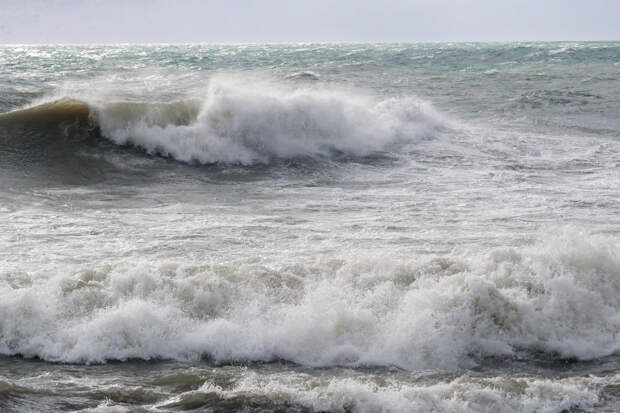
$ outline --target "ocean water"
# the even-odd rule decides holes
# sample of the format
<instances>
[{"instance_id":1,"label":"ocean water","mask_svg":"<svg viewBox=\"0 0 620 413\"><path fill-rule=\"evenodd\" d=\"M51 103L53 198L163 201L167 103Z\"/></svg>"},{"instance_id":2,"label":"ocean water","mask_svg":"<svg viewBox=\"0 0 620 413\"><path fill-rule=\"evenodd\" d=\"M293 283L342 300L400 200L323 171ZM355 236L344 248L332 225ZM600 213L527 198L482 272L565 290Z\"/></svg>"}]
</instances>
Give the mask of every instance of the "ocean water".
<instances>
[{"instance_id":1,"label":"ocean water","mask_svg":"<svg viewBox=\"0 0 620 413\"><path fill-rule=\"evenodd\" d=\"M4 412L88 411L93 412L244 411L359 412L619 412L620 408L620 43L203 45L1 46L0 53L0 410Z\"/></svg>"}]
</instances>

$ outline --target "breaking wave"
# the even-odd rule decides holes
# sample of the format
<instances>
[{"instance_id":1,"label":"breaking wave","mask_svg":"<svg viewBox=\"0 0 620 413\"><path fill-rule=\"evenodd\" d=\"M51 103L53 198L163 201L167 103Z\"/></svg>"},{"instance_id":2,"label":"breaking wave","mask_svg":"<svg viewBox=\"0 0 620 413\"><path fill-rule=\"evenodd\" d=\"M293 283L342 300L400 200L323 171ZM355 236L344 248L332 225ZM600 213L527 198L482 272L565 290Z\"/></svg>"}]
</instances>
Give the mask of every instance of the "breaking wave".
<instances>
[{"instance_id":1,"label":"breaking wave","mask_svg":"<svg viewBox=\"0 0 620 413\"><path fill-rule=\"evenodd\" d=\"M104 102L66 98L6 114L0 115L0 128L9 129L12 139L20 139L21 130L48 132L52 128L62 130L64 137L85 132L98 134L119 145L135 146L147 152L191 163L232 163L243 164L266 163L278 158L349 156L364 156L389 149L392 145L431 134L445 124L429 106L413 98L394 98L379 100L360 94L313 88L288 88L284 85L262 82L249 83L227 78L216 78L211 80L204 100L188 100L169 103Z\"/></svg>"},{"instance_id":2,"label":"breaking wave","mask_svg":"<svg viewBox=\"0 0 620 413\"><path fill-rule=\"evenodd\" d=\"M429 368L452 369L471 367L486 357L525 357L533 352L556 358L592 359L620 352L620 244L613 238L568 231L528 247L496 249L479 255L438 257L426 261L346 256L275 268L246 264L189 264L124 261L97 265L55 268L33 274L4 273L0 280L0 354L21 355L53 361L87 363L136 358L193 360L207 357L216 362L286 360L308 366L393 366L413 370Z\"/></svg>"}]
</instances>

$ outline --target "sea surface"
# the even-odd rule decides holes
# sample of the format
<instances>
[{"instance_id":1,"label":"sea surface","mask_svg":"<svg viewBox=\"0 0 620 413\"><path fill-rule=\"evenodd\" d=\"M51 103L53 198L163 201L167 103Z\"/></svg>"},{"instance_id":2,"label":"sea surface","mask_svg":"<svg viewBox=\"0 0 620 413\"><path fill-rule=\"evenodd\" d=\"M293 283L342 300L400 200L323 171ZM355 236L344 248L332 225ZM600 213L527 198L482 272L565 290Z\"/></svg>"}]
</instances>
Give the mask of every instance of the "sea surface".
<instances>
[{"instance_id":1,"label":"sea surface","mask_svg":"<svg viewBox=\"0 0 620 413\"><path fill-rule=\"evenodd\" d=\"M0 46L0 412L174 412L178 411L325 412L620 412L620 43L546 43Z\"/></svg>"}]
</instances>

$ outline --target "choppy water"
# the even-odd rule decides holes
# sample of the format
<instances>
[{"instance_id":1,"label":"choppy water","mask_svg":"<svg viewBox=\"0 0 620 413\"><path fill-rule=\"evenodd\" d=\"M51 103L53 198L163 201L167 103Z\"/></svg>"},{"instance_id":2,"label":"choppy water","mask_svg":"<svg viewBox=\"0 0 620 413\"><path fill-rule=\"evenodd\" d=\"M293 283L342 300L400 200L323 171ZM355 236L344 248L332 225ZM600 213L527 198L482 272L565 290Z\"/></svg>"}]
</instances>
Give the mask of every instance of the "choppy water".
<instances>
[{"instance_id":1,"label":"choppy water","mask_svg":"<svg viewBox=\"0 0 620 413\"><path fill-rule=\"evenodd\" d=\"M617 411L620 405L620 43L514 43L502 44L155 46L6 46L0 48L0 174L0 410L5 411L238 411L512 411L516 412Z\"/></svg>"}]
</instances>

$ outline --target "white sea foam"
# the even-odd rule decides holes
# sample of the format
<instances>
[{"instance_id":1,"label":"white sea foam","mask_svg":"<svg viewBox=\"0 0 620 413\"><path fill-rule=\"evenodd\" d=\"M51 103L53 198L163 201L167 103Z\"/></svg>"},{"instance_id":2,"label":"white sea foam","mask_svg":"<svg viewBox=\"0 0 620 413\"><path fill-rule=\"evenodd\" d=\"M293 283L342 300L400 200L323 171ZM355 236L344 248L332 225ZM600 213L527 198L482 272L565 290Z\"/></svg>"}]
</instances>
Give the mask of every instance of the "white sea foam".
<instances>
[{"instance_id":1,"label":"white sea foam","mask_svg":"<svg viewBox=\"0 0 620 413\"><path fill-rule=\"evenodd\" d=\"M435 368L453 369L473 364L478 357L513 355L521 349L584 359L597 358L620 351L620 245L612 238L572 232L550 238L532 247L496 250L476 256L438 258L422 262L405 262L399 259L346 257L277 268L249 265L186 265L122 261L89 269L51 267L35 274L2 274L0 285L0 353L37 356L47 360L75 362L99 362L111 359L152 358L193 359L206 355L218 361L287 359L308 366L350 365L393 365L408 369Z\"/></svg>"},{"instance_id":2,"label":"white sea foam","mask_svg":"<svg viewBox=\"0 0 620 413\"><path fill-rule=\"evenodd\" d=\"M449 381L432 384L408 383L389 378L370 376L343 378L314 377L306 374L281 374L261 375L250 372L230 388L223 388L207 381L200 389L176 396L160 404L159 407L183 406L191 403L195 406L203 399L205 404L213 400L213 395L225 400L240 397L259 400L263 397L281 403L289 403L303 406L318 411L343 412L426 412L430 411L453 412L561 412L576 408L591 409L599 402L600 388L606 383L619 381L618 376L602 379L593 377L552 380L515 377L497 378L481 378L462 376Z\"/></svg>"},{"instance_id":3,"label":"white sea foam","mask_svg":"<svg viewBox=\"0 0 620 413\"><path fill-rule=\"evenodd\" d=\"M388 149L395 143L414 140L443 125L439 116L425 103L413 98L397 98L378 100L360 93L314 88L288 86L271 81L253 81L230 77L219 76L210 80L206 95L197 118L188 125L161 122L160 118L170 119L169 114L155 111L136 113L129 123L127 112L111 110L105 105L93 103L91 107L104 135L116 143L135 145L151 153L157 153L187 162L214 163L218 162L248 164L268 161L274 158L320 157L338 154L361 156Z\"/></svg>"}]
</instances>

